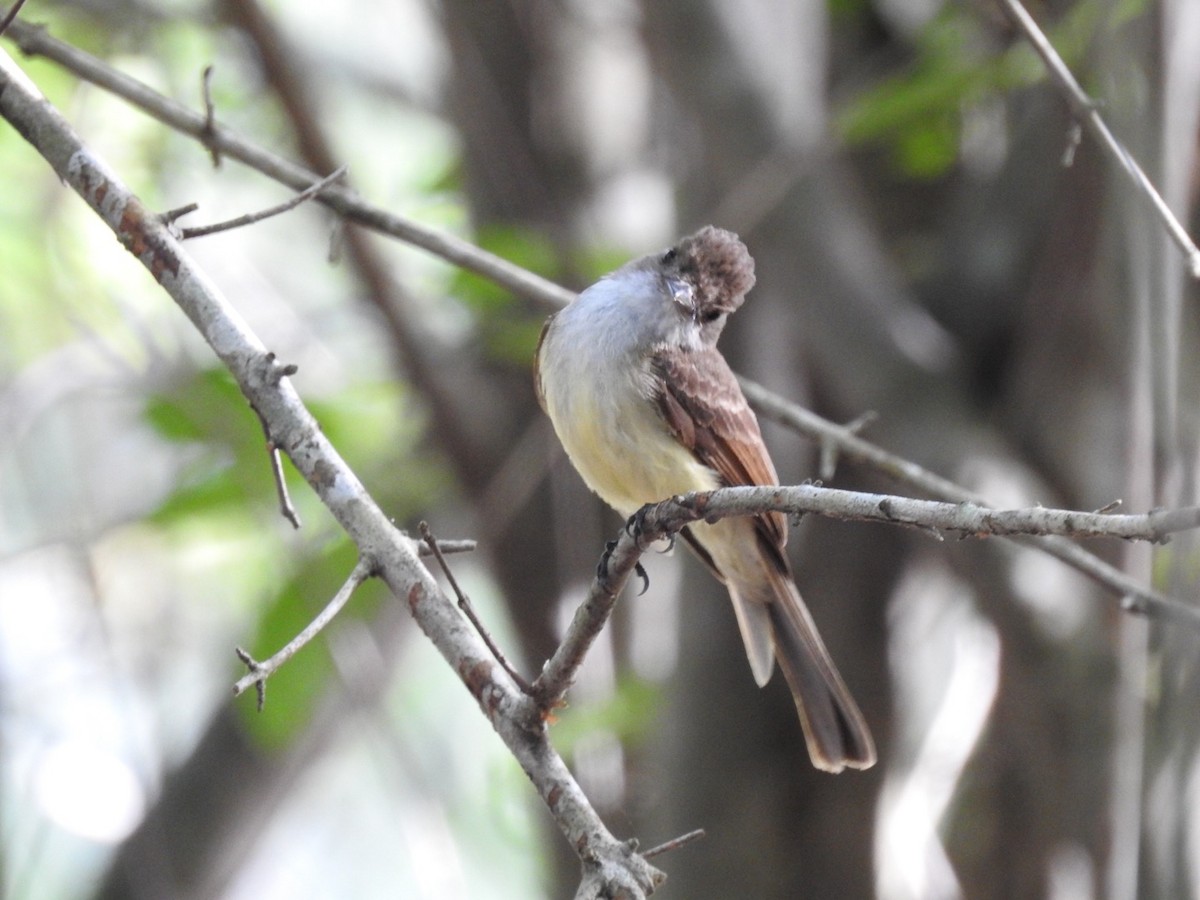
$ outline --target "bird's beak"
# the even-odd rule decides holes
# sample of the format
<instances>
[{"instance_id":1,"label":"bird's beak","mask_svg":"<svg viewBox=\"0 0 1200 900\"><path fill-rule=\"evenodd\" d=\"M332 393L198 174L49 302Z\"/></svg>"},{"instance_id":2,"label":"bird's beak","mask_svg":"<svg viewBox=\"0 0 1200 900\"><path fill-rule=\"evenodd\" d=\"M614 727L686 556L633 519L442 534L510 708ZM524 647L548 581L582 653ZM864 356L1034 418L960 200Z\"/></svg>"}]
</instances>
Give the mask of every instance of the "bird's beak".
<instances>
[{"instance_id":1,"label":"bird's beak","mask_svg":"<svg viewBox=\"0 0 1200 900\"><path fill-rule=\"evenodd\" d=\"M686 281L678 278L667 278L667 287L673 301L681 307L688 316L694 320L697 314L697 310L692 285Z\"/></svg>"}]
</instances>

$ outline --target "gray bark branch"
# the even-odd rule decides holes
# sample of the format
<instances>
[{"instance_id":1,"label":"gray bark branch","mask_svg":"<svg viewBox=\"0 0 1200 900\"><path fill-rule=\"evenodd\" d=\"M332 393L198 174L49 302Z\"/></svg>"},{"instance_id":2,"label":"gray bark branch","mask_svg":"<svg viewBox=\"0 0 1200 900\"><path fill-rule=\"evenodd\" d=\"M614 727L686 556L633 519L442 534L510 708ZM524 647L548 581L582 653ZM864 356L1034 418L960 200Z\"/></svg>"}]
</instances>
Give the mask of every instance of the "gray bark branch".
<instances>
[{"instance_id":1,"label":"gray bark branch","mask_svg":"<svg viewBox=\"0 0 1200 900\"><path fill-rule=\"evenodd\" d=\"M588 896L648 897L666 877L608 831L549 740L538 708L509 678L456 607L445 597L419 558L419 545L396 529L323 434L275 359L165 226L81 140L6 54L0 51L0 114L50 163L55 172L92 208L186 314L236 380L245 396L268 424L274 439L394 594L406 602L418 624L473 695L486 717L529 777L583 865Z\"/></svg>"}]
</instances>

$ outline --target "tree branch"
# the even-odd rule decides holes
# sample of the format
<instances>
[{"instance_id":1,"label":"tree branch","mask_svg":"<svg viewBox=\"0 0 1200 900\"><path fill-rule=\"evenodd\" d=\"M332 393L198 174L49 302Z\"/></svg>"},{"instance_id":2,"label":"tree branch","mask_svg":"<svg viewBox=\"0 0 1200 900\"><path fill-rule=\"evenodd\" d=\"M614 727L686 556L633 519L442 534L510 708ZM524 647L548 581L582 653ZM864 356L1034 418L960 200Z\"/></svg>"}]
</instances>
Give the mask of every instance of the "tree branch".
<instances>
[{"instance_id":1,"label":"tree branch","mask_svg":"<svg viewBox=\"0 0 1200 900\"><path fill-rule=\"evenodd\" d=\"M266 449L278 500L281 514L297 530L301 528L301 520L291 501L279 454L279 449L271 436L269 426L265 419L255 410L264 433ZM283 366L279 371L280 376L289 376L297 372L297 367L293 365ZM159 217L169 222L167 217Z\"/></svg>"},{"instance_id":2,"label":"tree branch","mask_svg":"<svg viewBox=\"0 0 1200 900\"><path fill-rule=\"evenodd\" d=\"M5 33L15 20L26 0L17 0L4 16L0 18L0 36Z\"/></svg>"},{"instance_id":3,"label":"tree branch","mask_svg":"<svg viewBox=\"0 0 1200 900\"><path fill-rule=\"evenodd\" d=\"M969 502L951 503L837 489L810 484L793 486L739 486L682 495L654 504L639 515L654 538L675 533L691 522L773 512L796 514L813 513L849 521L870 521L902 525L928 531L940 539L944 531L964 537L1031 535L1060 535L1066 537L1102 537L1163 543L1171 534L1200 527L1200 507L1153 511L1138 515L1086 512L1039 507L999 510Z\"/></svg>"},{"instance_id":4,"label":"tree branch","mask_svg":"<svg viewBox=\"0 0 1200 900\"><path fill-rule=\"evenodd\" d=\"M587 596L576 612L562 642L532 686L532 695L545 711L560 705L587 653L608 620L620 594L648 545L676 534L689 523L776 512L798 515L812 513L849 521L869 521L920 528L941 540L943 530L965 537L1028 536L1098 537L1163 542L1173 533L1200 528L1200 506L1138 515L1122 515L1041 508L996 510L969 501L950 503L827 488L815 485L790 486L738 486L677 496L647 506L634 515L602 558ZM1139 592L1135 602L1126 602L1124 608L1144 614L1162 616L1200 630L1200 608Z\"/></svg>"},{"instance_id":5,"label":"tree branch","mask_svg":"<svg viewBox=\"0 0 1200 900\"><path fill-rule=\"evenodd\" d=\"M989 505L985 498L910 461L889 452L863 439L847 427L839 425L777 395L745 377L739 377L740 383L749 402L763 415L824 445L834 444L843 457L870 466L898 482L938 498L956 503L969 503L984 507ZM1068 539L1055 536L1038 537L1015 535L1012 540L1051 555L1080 572L1122 600L1123 607L1132 612L1156 616L1168 621L1194 624L1197 615L1194 607L1146 586Z\"/></svg>"},{"instance_id":6,"label":"tree branch","mask_svg":"<svg viewBox=\"0 0 1200 900\"><path fill-rule=\"evenodd\" d=\"M86 201L183 310L236 379L243 393L268 424L274 440L288 457L397 597L405 599L415 620L471 692L483 712L535 786L583 866L589 885L600 883L596 895L616 896L619 890L635 900L649 896L666 877L608 831L549 740L538 709L491 658L491 654L420 561L414 541L397 531L323 434L273 357L164 225L80 140L60 114L43 98L7 55L0 51L0 115L47 159L56 173Z\"/></svg>"},{"instance_id":7,"label":"tree branch","mask_svg":"<svg viewBox=\"0 0 1200 900\"><path fill-rule=\"evenodd\" d=\"M208 225L180 229L180 237L186 240L247 226L291 210L316 196L346 174L347 167L342 165L325 177L315 182L305 189L284 202L256 212L244 214L229 220Z\"/></svg>"},{"instance_id":8,"label":"tree branch","mask_svg":"<svg viewBox=\"0 0 1200 900\"><path fill-rule=\"evenodd\" d=\"M632 521L624 528L616 541L607 548L600 562L586 598L576 611L558 647L531 686L531 695L542 710L549 711L561 705L587 653L608 620L619 596L632 573L638 566L643 550L639 540L639 533L652 542L655 536L643 533L632 527Z\"/></svg>"},{"instance_id":9,"label":"tree branch","mask_svg":"<svg viewBox=\"0 0 1200 900\"><path fill-rule=\"evenodd\" d=\"M264 662L255 661L246 650L237 647L237 655L249 670L248 674L236 682L233 688L233 695L239 696L252 685L256 686L258 697L258 709L261 713L265 703L265 682L269 677L322 631L342 609L359 586L374 574L373 564L365 558L360 558L354 569L330 602L325 607L306 627L282 648Z\"/></svg>"},{"instance_id":10,"label":"tree branch","mask_svg":"<svg viewBox=\"0 0 1200 900\"><path fill-rule=\"evenodd\" d=\"M192 136L206 146L300 192L320 177L238 135L234 131L166 97L93 56L51 36L44 27L14 21L7 34L25 54L50 59L84 79L120 97L179 132ZM350 189L335 185L322 192L317 200L352 221L417 246L457 266L473 272L552 310L573 299L575 293L457 237L431 229L365 202Z\"/></svg>"},{"instance_id":11,"label":"tree branch","mask_svg":"<svg viewBox=\"0 0 1200 900\"><path fill-rule=\"evenodd\" d=\"M1022 32L1044 64L1053 82L1066 99L1076 120L1083 124L1108 154L1127 174L1141 194L1147 199L1174 241L1184 253L1193 278L1200 278L1200 251L1135 159L1113 134L1099 113L1097 105L1083 90L1066 64L1019 0L999 0L1008 16Z\"/></svg>"},{"instance_id":12,"label":"tree branch","mask_svg":"<svg viewBox=\"0 0 1200 900\"><path fill-rule=\"evenodd\" d=\"M426 545L441 568L457 598L459 608L467 617L491 652L493 656L523 693L529 694L531 689L527 681L509 661L476 612L467 594L461 589L457 580L442 554L440 543L426 522L422 521L419 525L419 530Z\"/></svg>"},{"instance_id":13,"label":"tree branch","mask_svg":"<svg viewBox=\"0 0 1200 900\"><path fill-rule=\"evenodd\" d=\"M123 98L165 124L231 156L263 174L299 190L311 184L316 176L174 101L90 55L50 36L44 28L14 21L8 34L25 53L49 58L84 79ZM443 234L366 203L346 188L333 186L317 199L359 224L410 243L548 307L557 308L574 298L570 291L453 236ZM820 441L823 448L837 446L843 456L859 460L906 484L948 500L986 505L986 500L949 481L857 437L847 429L822 418L744 378L740 381L749 401L760 412ZM1052 536L1037 538L1016 536L1012 539L1054 556L1121 598L1127 610L1188 622L1192 620L1191 608L1137 581L1070 541Z\"/></svg>"}]
</instances>

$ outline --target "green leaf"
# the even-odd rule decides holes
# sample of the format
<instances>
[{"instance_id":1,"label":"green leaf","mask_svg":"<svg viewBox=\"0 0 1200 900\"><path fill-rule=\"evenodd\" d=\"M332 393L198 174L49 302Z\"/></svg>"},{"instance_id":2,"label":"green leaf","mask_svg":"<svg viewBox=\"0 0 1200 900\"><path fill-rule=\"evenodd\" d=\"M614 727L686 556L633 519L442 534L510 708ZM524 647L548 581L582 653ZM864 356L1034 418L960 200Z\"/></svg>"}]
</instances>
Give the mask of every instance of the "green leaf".
<instances>
[{"instance_id":1,"label":"green leaf","mask_svg":"<svg viewBox=\"0 0 1200 900\"><path fill-rule=\"evenodd\" d=\"M202 441L206 436L205 431L192 415L190 409L184 404L176 400L163 396L153 396L148 399L144 412L144 418L159 436L171 442L183 443Z\"/></svg>"},{"instance_id":2,"label":"green leaf","mask_svg":"<svg viewBox=\"0 0 1200 900\"><path fill-rule=\"evenodd\" d=\"M945 117L931 117L928 121L905 130L898 138L895 156L902 170L911 177L921 179L933 178L944 174L956 161L959 148L959 135L956 123Z\"/></svg>"}]
</instances>

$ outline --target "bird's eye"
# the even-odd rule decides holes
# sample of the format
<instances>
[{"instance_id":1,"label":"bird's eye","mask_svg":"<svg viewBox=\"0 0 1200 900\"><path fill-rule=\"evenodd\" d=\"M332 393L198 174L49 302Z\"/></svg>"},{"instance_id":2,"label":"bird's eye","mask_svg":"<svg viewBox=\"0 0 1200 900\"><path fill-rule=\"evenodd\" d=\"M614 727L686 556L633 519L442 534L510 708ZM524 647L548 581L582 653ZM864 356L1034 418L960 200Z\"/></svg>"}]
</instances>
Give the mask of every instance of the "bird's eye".
<instances>
[{"instance_id":1,"label":"bird's eye","mask_svg":"<svg viewBox=\"0 0 1200 900\"><path fill-rule=\"evenodd\" d=\"M671 248L664 253L660 259L660 263L664 265L671 265L676 259L678 254L676 248Z\"/></svg>"},{"instance_id":2,"label":"bird's eye","mask_svg":"<svg viewBox=\"0 0 1200 900\"><path fill-rule=\"evenodd\" d=\"M715 321L720 318L723 314L720 310L706 310L701 316L701 320L705 323L710 323Z\"/></svg>"}]
</instances>

